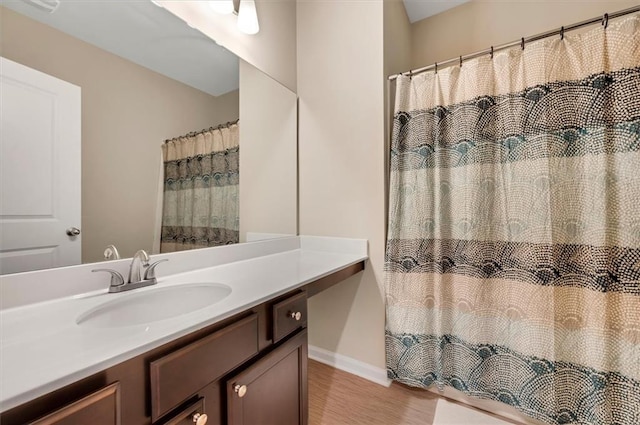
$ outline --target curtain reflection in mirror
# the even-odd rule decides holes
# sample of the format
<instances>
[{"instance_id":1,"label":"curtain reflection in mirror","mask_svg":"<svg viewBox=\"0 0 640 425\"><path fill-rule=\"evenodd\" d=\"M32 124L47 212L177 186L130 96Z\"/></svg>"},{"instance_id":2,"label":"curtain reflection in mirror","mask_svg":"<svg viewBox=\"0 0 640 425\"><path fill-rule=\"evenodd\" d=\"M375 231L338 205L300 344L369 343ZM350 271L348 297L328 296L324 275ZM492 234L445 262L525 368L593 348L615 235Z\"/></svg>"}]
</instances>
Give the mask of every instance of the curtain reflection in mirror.
<instances>
[{"instance_id":1,"label":"curtain reflection in mirror","mask_svg":"<svg viewBox=\"0 0 640 425\"><path fill-rule=\"evenodd\" d=\"M236 122L169 140L162 147L164 175L164 191L160 251L164 253L199 248L239 243L239 126Z\"/></svg>"}]
</instances>

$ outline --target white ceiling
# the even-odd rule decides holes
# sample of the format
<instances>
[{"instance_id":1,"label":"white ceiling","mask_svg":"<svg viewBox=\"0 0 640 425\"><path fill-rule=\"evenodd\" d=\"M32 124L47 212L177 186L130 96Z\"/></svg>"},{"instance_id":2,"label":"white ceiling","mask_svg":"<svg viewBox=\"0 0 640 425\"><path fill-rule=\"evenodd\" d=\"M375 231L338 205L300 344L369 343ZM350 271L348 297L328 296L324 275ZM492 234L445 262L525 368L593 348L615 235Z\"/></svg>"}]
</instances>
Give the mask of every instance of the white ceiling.
<instances>
[{"instance_id":1,"label":"white ceiling","mask_svg":"<svg viewBox=\"0 0 640 425\"><path fill-rule=\"evenodd\" d=\"M150 1L61 0L61 4L55 12L51 14L38 9L20 0L2 0L2 5L29 17L133 62L207 93L216 96L238 89L239 83L239 65L237 56L225 49L166 10L155 5Z\"/></svg>"},{"instance_id":2,"label":"white ceiling","mask_svg":"<svg viewBox=\"0 0 640 425\"><path fill-rule=\"evenodd\" d=\"M216 96L238 89L239 85L238 57L222 47L169 12L147 0L128 1L82 0L63 0L55 12L50 14L32 6L21 0L2 0L2 5L29 17L133 62L207 93ZM411 23L424 19L472 0L402 0Z\"/></svg>"},{"instance_id":3,"label":"white ceiling","mask_svg":"<svg viewBox=\"0 0 640 425\"><path fill-rule=\"evenodd\" d=\"M470 1L471 0L403 0L410 22L413 23L426 18L437 14Z\"/></svg>"}]
</instances>

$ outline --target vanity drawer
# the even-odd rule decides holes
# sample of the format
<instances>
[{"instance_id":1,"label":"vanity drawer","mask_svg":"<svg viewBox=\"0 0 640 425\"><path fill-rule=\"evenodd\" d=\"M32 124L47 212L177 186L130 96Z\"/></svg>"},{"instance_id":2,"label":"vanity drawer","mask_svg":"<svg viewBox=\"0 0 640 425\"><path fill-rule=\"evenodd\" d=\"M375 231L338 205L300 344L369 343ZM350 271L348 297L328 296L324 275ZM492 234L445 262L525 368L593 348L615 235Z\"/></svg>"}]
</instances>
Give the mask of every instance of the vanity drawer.
<instances>
[{"instance_id":1,"label":"vanity drawer","mask_svg":"<svg viewBox=\"0 0 640 425\"><path fill-rule=\"evenodd\" d=\"M154 422L163 415L176 407L209 383L216 380L258 353L258 315L255 313L239 321L150 363L151 397L151 415Z\"/></svg>"},{"instance_id":2,"label":"vanity drawer","mask_svg":"<svg viewBox=\"0 0 640 425\"><path fill-rule=\"evenodd\" d=\"M206 413L205 414L204 398L200 398L184 408L167 420L162 420L162 425L201 425L206 424L208 419Z\"/></svg>"},{"instance_id":3,"label":"vanity drawer","mask_svg":"<svg viewBox=\"0 0 640 425\"><path fill-rule=\"evenodd\" d=\"M120 425L121 421L120 416L120 384L117 382L112 384L54 412L36 421L31 423L31 425L64 425L85 424L108 425Z\"/></svg>"},{"instance_id":4,"label":"vanity drawer","mask_svg":"<svg viewBox=\"0 0 640 425\"><path fill-rule=\"evenodd\" d=\"M307 293L303 291L273 305L273 342L277 342L294 331L302 327L306 326L307 320Z\"/></svg>"}]
</instances>

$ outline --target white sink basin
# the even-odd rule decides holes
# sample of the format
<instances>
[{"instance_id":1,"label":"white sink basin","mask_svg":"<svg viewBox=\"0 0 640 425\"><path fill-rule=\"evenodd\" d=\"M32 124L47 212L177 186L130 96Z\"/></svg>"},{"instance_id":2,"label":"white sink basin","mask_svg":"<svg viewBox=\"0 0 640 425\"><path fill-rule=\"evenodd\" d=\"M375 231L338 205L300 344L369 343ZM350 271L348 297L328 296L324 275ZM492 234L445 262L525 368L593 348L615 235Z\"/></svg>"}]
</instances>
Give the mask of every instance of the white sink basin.
<instances>
[{"instance_id":1,"label":"white sink basin","mask_svg":"<svg viewBox=\"0 0 640 425\"><path fill-rule=\"evenodd\" d=\"M101 328L119 327L145 324L179 316L204 308L221 301L231 293L232 289L227 285L216 283L193 283L166 287L162 287L142 292L123 295L117 299L104 303L81 314L76 321L77 325Z\"/></svg>"}]
</instances>

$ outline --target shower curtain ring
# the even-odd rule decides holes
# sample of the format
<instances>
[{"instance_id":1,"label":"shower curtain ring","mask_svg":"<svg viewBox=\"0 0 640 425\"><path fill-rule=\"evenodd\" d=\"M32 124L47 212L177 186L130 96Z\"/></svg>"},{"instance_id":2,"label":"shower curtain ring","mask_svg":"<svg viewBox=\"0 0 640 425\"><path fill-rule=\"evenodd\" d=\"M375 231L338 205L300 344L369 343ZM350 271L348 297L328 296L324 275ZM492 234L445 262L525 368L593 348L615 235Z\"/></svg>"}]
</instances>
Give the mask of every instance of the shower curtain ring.
<instances>
[{"instance_id":1,"label":"shower curtain ring","mask_svg":"<svg viewBox=\"0 0 640 425\"><path fill-rule=\"evenodd\" d=\"M437 74L438 70L438 64L436 61L435 66L435 74Z\"/></svg>"},{"instance_id":2,"label":"shower curtain ring","mask_svg":"<svg viewBox=\"0 0 640 425\"><path fill-rule=\"evenodd\" d=\"M521 39L521 49L524 50L525 48L525 39L523 36Z\"/></svg>"},{"instance_id":3,"label":"shower curtain ring","mask_svg":"<svg viewBox=\"0 0 640 425\"><path fill-rule=\"evenodd\" d=\"M561 40L565 39L564 38L565 31L565 27L563 26L562 25L560 32Z\"/></svg>"},{"instance_id":4,"label":"shower curtain ring","mask_svg":"<svg viewBox=\"0 0 640 425\"><path fill-rule=\"evenodd\" d=\"M494 48L495 47L491 46L490 51L490 58L493 59L494 57Z\"/></svg>"},{"instance_id":5,"label":"shower curtain ring","mask_svg":"<svg viewBox=\"0 0 640 425\"><path fill-rule=\"evenodd\" d=\"M607 13L605 13L602 20L602 24L604 27L604 29L607 29L609 21L609 14Z\"/></svg>"},{"instance_id":6,"label":"shower curtain ring","mask_svg":"<svg viewBox=\"0 0 640 425\"><path fill-rule=\"evenodd\" d=\"M462 56L460 56L459 59L459 66L462 67L463 61Z\"/></svg>"}]
</instances>

